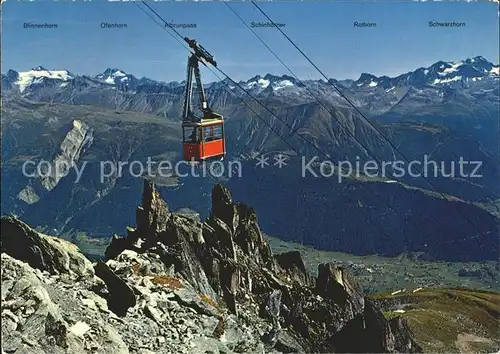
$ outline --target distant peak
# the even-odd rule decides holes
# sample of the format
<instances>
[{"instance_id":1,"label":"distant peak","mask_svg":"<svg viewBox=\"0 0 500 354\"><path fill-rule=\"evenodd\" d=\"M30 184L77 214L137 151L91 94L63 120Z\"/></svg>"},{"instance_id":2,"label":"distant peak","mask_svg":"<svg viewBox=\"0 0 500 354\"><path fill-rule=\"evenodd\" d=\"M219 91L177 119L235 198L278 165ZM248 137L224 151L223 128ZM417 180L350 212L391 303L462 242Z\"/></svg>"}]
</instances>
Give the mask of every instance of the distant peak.
<instances>
[{"instance_id":1,"label":"distant peak","mask_svg":"<svg viewBox=\"0 0 500 354\"><path fill-rule=\"evenodd\" d=\"M47 69L42 66L38 66L34 68L31 70L38 71L48 71Z\"/></svg>"},{"instance_id":2,"label":"distant peak","mask_svg":"<svg viewBox=\"0 0 500 354\"><path fill-rule=\"evenodd\" d=\"M367 73L362 73L359 78L358 81L361 81L369 79L374 79L378 78L374 75Z\"/></svg>"},{"instance_id":3,"label":"distant peak","mask_svg":"<svg viewBox=\"0 0 500 354\"><path fill-rule=\"evenodd\" d=\"M258 80L263 78L259 75L257 75L247 80L247 82L257 81Z\"/></svg>"},{"instance_id":4,"label":"distant peak","mask_svg":"<svg viewBox=\"0 0 500 354\"><path fill-rule=\"evenodd\" d=\"M269 80L274 80L282 78L280 77L282 76L278 76L273 74L267 73L264 77L264 79Z\"/></svg>"},{"instance_id":5,"label":"distant peak","mask_svg":"<svg viewBox=\"0 0 500 354\"><path fill-rule=\"evenodd\" d=\"M119 76L126 76L127 74L123 70L116 68L107 68L105 71L98 75L96 76L100 77Z\"/></svg>"},{"instance_id":6,"label":"distant peak","mask_svg":"<svg viewBox=\"0 0 500 354\"><path fill-rule=\"evenodd\" d=\"M104 71L107 73L114 73L119 71L123 71L117 68L108 68Z\"/></svg>"}]
</instances>

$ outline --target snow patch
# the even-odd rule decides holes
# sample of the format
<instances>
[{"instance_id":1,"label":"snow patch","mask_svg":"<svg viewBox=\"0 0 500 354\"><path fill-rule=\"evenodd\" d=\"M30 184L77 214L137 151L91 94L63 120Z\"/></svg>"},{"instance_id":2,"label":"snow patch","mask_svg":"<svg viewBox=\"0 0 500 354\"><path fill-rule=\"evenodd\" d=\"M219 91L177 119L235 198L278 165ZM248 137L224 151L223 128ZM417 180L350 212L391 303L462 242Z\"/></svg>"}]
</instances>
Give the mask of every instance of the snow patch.
<instances>
[{"instance_id":1,"label":"snow patch","mask_svg":"<svg viewBox=\"0 0 500 354\"><path fill-rule=\"evenodd\" d=\"M266 80L266 79L261 78L256 81L253 81L246 84L247 88L252 88L256 86L260 86L263 89L267 88L269 86L270 82L270 80Z\"/></svg>"},{"instance_id":2,"label":"snow patch","mask_svg":"<svg viewBox=\"0 0 500 354\"><path fill-rule=\"evenodd\" d=\"M274 90L278 90L286 87L293 86L293 83L289 80L283 80L276 83L275 84L273 88Z\"/></svg>"},{"instance_id":3,"label":"snow patch","mask_svg":"<svg viewBox=\"0 0 500 354\"><path fill-rule=\"evenodd\" d=\"M447 68L442 71L444 72L439 74L441 75L444 75L452 73L458 70L458 69L463 63L461 60L460 62L456 62L448 63L452 66L449 68Z\"/></svg>"},{"instance_id":4,"label":"snow patch","mask_svg":"<svg viewBox=\"0 0 500 354\"><path fill-rule=\"evenodd\" d=\"M379 84L378 83L372 80L368 85L370 87L375 87Z\"/></svg>"},{"instance_id":5,"label":"snow patch","mask_svg":"<svg viewBox=\"0 0 500 354\"><path fill-rule=\"evenodd\" d=\"M461 80L462 77L460 76L454 76L456 77L445 79L435 79L433 83L433 85L439 84L443 84L455 81L457 81Z\"/></svg>"},{"instance_id":6,"label":"snow patch","mask_svg":"<svg viewBox=\"0 0 500 354\"><path fill-rule=\"evenodd\" d=\"M128 80L127 74L120 70L118 70L113 72L105 77L103 73L97 76L98 79L102 80L106 83L111 85L115 84L117 79L121 77L120 82L124 82Z\"/></svg>"},{"instance_id":7,"label":"snow patch","mask_svg":"<svg viewBox=\"0 0 500 354\"><path fill-rule=\"evenodd\" d=\"M267 88L269 86L270 82L269 80L261 79L260 79L256 82L263 88Z\"/></svg>"},{"instance_id":8,"label":"snow patch","mask_svg":"<svg viewBox=\"0 0 500 354\"><path fill-rule=\"evenodd\" d=\"M500 66L496 66L498 67L494 67L489 71L491 74L500 75L499 70L500 72Z\"/></svg>"}]
</instances>

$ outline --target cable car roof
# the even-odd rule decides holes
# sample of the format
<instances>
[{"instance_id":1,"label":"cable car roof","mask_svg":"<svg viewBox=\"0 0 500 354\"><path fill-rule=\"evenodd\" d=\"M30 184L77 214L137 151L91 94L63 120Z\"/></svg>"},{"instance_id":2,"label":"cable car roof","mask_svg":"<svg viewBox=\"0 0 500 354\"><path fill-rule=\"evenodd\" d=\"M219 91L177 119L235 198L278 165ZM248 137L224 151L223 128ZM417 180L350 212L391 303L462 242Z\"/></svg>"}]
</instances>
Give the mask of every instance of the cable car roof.
<instances>
[{"instance_id":1,"label":"cable car roof","mask_svg":"<svg viewBox=\"0 0 500 354\"><path fill-rule=\"evenodd\" d=\"M223 124L224 123L224 119L222 118L216 118L214 119L204 119L198 122L189 121L187 122L183 122L182 125L184 127L188 127L207 126L219 124Z\"/></svg>"}]
</instances>

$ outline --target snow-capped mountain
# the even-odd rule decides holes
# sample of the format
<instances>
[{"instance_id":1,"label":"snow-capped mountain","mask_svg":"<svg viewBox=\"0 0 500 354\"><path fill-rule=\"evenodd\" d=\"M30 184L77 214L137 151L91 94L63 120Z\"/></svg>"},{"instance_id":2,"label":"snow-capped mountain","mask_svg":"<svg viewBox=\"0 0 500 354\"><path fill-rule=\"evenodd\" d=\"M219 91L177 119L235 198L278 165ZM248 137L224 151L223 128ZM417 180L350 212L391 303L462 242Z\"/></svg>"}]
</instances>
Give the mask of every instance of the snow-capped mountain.
<instances>
[{"instance_id":1,"label":"snow-capped mountain","mask_svg":"<svg viewBox=\"0 0 500 354\"><path fill-rule=\"evenodd\" d=\"M112 85L116 85L125 84L129 81L135 80L135 77L133 75L129 75L124 72L120 70L115 68L115 69L108 68L102 73L95 76L95 78L105 83Z\"/></svg>"},{"instance_id":2,"label":"snow-capped mountain","mask_svg":"<svg viewBox=\"0 0 500 354\"><path fill-rule=\"evenodd\" d=\"M270 87L274 91L280 90L288 87L297 86L301 86L296 79L290 76L285 75L281 76L277 76L268 74L263 77L258 75L246 81L243 86L246 89L259 89L264 90Z\"/></svg>"},{"instance_id":3,"label":"snow-capped mountain","mask_svg":"<svg viewBox=\"0 0 500 354\"><path fill-rule=\"evenodd\" d=\"M485 78L499 78L499 66L492 63L480 56L454 62L439 61L426 68L422 68L394 77L382 76L378 77L368 73L363 73L357 81L347 80L341 82L331 79L335 84L354 90L360 90L374 88L383 88L389 91L402 86L411 86L420 88L428 86L437 86L456 83L463 83L479 81ZM186 83L184 82L165 83L145 78L139 79L123 70L115 68L109 68L97 75L92 76L86 75L76 76L65 70L49 70L40 66L25 72L18 72L11 70L2 75L2 85L6 88L17 87L20 93L27 93L32 86L51 81L58 82L62 88L67 85L61 85L78 77L83 77L107 86L124 87L136 89L139 85L161 85L171 87L177 87ZM264 76L257 75L245 81L239 83L243 88L255 94L264 93L293 92L299 94L309 91L303 90L305 86L293 77L286 75L279 76L268 74ZM302 82L307 86L314 87L323 84L331 86L322 80L308 80ZM235 89L234 85L229 84L229 89ZM214 83L204 85L207 88L214 84Z\"/></svg>"},{"instance_id":4,"label":"snow-capped mountain","mask_svg":"<svg viewBox=\"0 0 500 354\"><path fill-rule=\"evenodd\" d=\"M499 66L491 63L481 56L454 62L439 61L426 68L423 67L396 77L380 76L364 73L357 81L347 80L339 81L332 79L327 82L323 80L307 80L301 81L287 75L257 75L236 85L229 80L204 84L210 103L213 107L223 107L233 104L240 104L240 98L249 99L239 87L260 99L278 100L287 105L305 104L319 100L335 106L347 106L345 100L331 84L335 85L359 107L367 110L374 114L381 114L397 107L407 106L414 107L424 104L439 104L452 97L464 97L469 100L483 100L494 103L498 101ZM18 72L11 70L2 75L2 89L9 94L19 95L33 100L77 104L83 104L122 110L133 110L163 115L168 111L181 112L185 82L161 82L146 78L139 79L123 70L116 68L109 68L96 75L76 75L64 70L48 70L41 66L25 72ZM458 96L445 93L448 88L462 91Z\"/></svg>"},{"instance_id":5,"label":"snow-capped mountain","mask_svg":"<svg viewBox=\"0 0 500 354\"><path fill-rule=\"evenodd\" d=\"M477 81L486 78L493 78L498 79L499 75L499 65L494 65L483 57L478 56L476 57L467 59L462 61L450 62L439 61L426 68L420 68L414 71L391 78L387 76L378 77L367 73L363 73L358 80L353 83L353 87L364 88L368 88L379 87L387 90L402 86L412 86L420 88L427 86L435 86L458 83L461 84L466 84L471 81Z\"/></svg>"},{"instance_id":6,"label":"snow-capped mountain","mask_svg":"<svg viewBox=\"0 0 500 354\"><path fill-rule=\"evenodd\" d=\"M41 66L39 66L25 72L17 72L10 69L6 75L5 74L5 78L11 86L12 84L16 85L22 94L27 88L34 87L38 85L42 85L48 80L60 81L61 84L66 83L75 77L66 70L48 70ZM4 79L4 75L2 75L2 86Z\"/></svg>"}]
</instances>

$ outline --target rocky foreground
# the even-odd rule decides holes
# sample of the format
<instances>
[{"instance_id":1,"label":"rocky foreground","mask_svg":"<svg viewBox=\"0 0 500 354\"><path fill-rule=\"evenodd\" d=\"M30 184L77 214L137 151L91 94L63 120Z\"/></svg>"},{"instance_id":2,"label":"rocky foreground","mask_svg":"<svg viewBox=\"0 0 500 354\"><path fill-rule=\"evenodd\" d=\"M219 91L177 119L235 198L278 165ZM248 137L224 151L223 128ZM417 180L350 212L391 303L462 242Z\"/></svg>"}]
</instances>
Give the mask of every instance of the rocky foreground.
<instances>
[{"instance_id":1,"label":"rocky foreground","mask_svg":"<svg viewBox=\"0 0 500 354\"><path fill-rule=\"evenodd\" d=\"M188 216L170 212L152 183L145 181L141 207L137 207L136 228L129 227L127 238L114 237L106 251L106 260L91 264L72 243L39 233L15 217L3 217L1 221L2 300L2 353L142 353L234 353L373 352L421 352L420 348L415 342L405 320L399 317L386 318L377 306L365 296L353 276L345 269L329 264L320 264L317 279L307 273L299 251L273 255L268 243L260 231L255 211L247 205L233 202L229 191L221 184L213 188L211 216L202 222Z\"/></svg>"}]
</instances>

